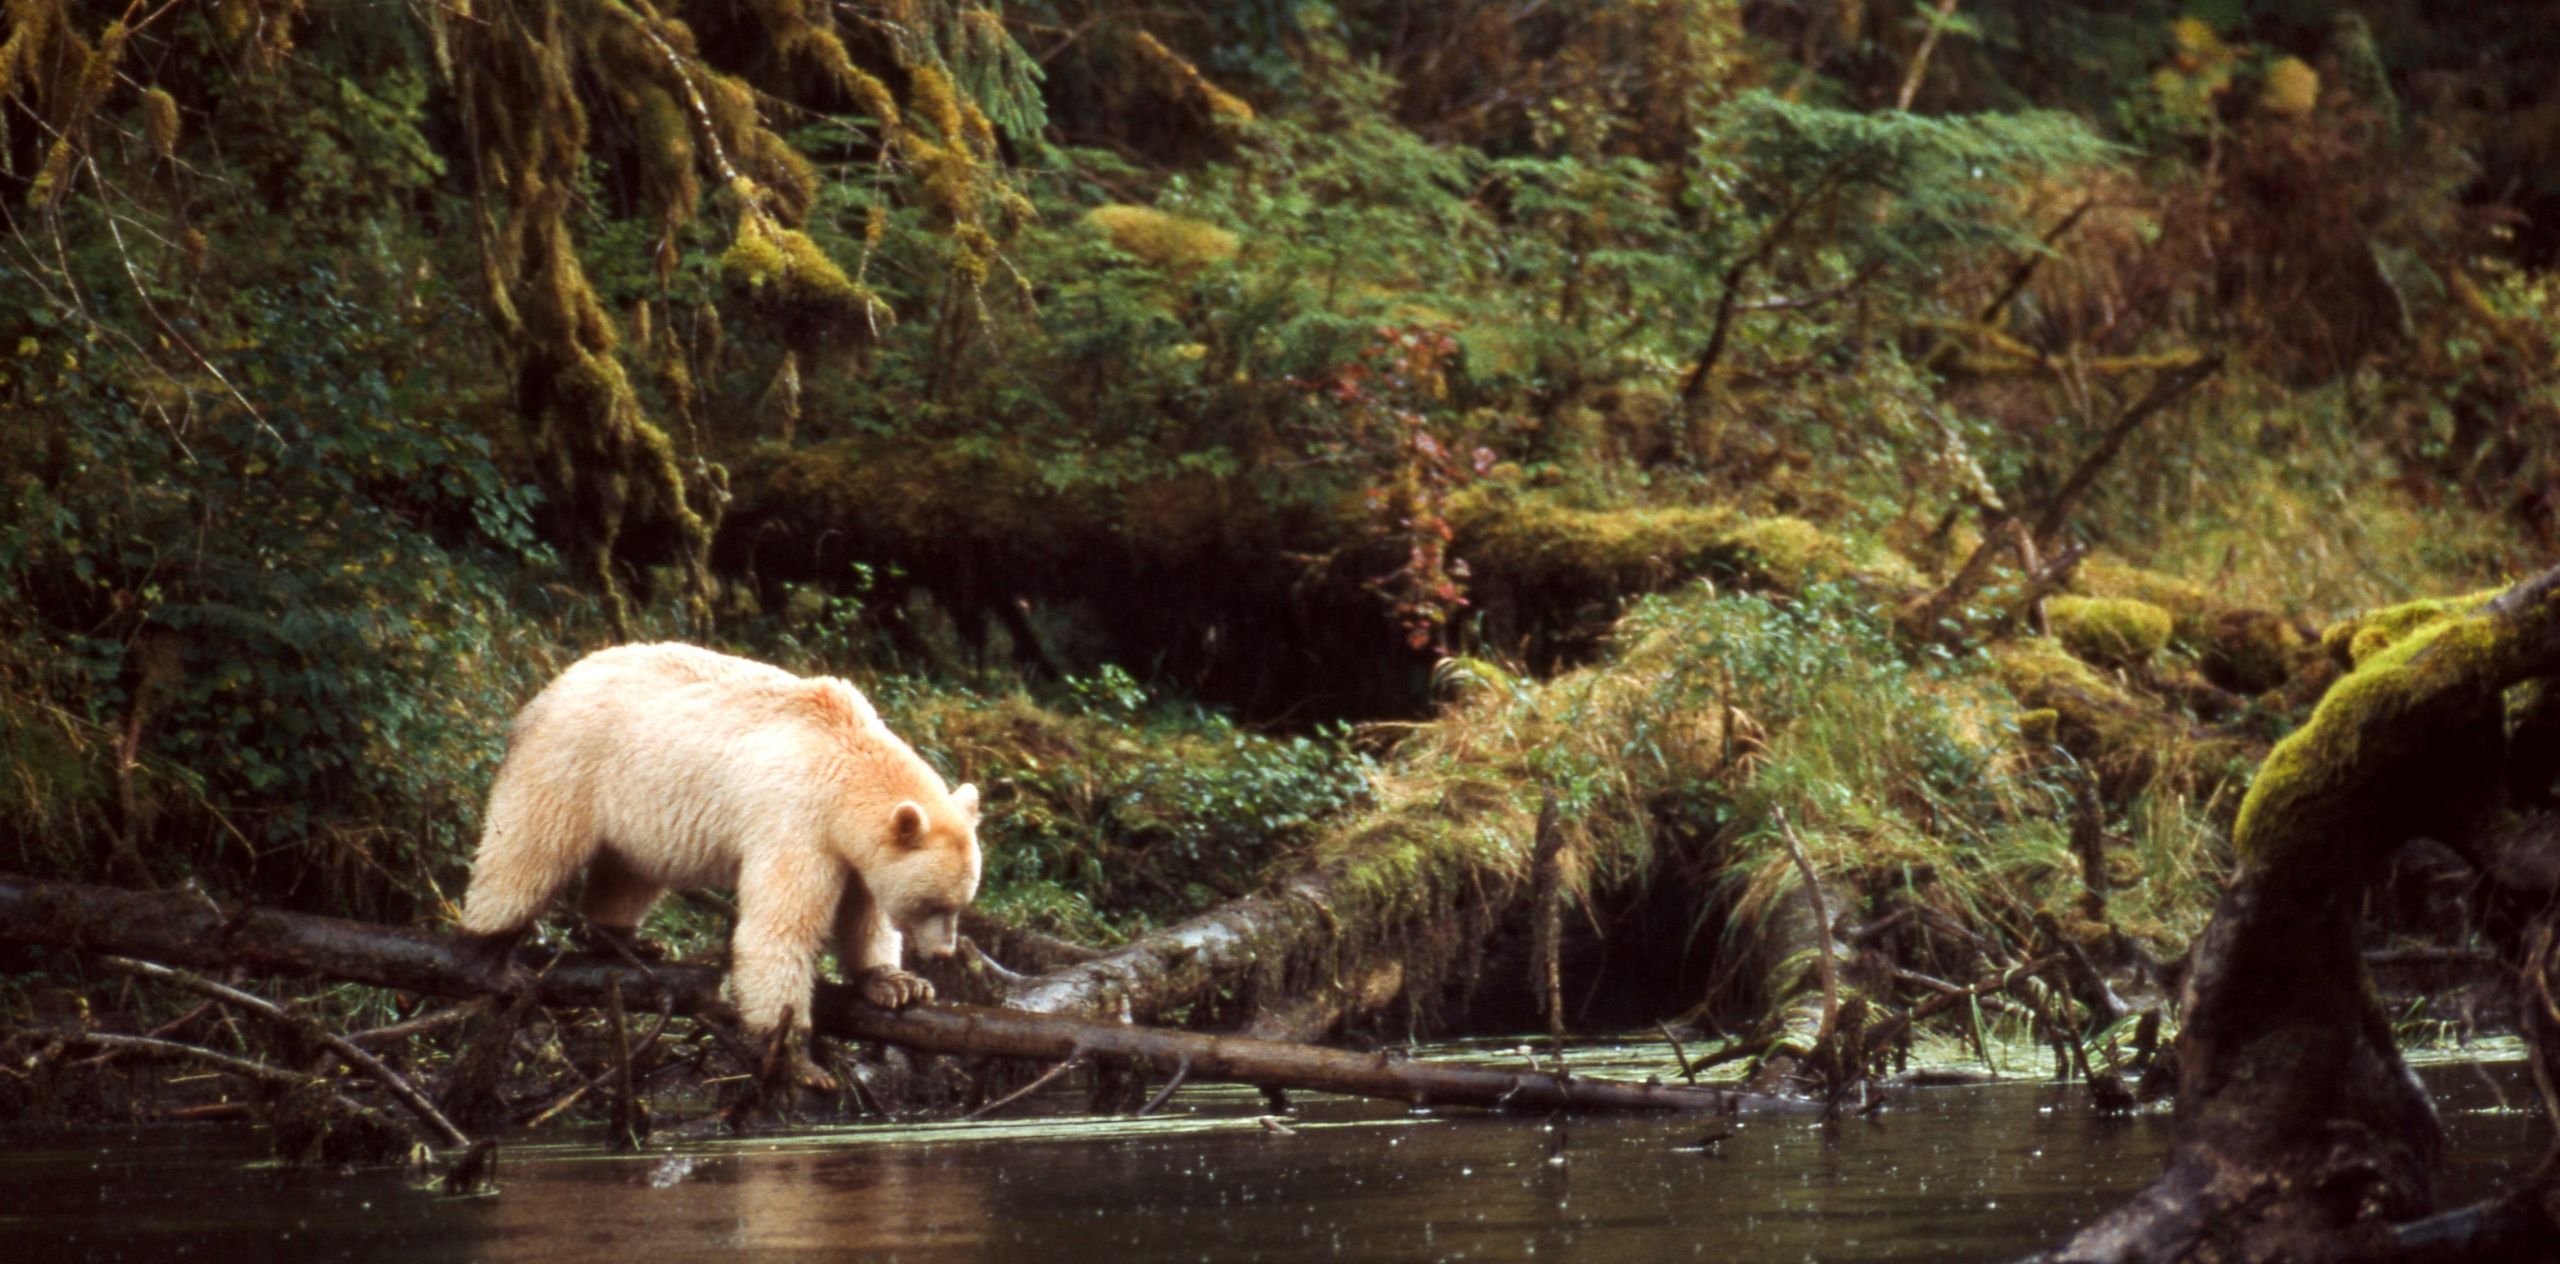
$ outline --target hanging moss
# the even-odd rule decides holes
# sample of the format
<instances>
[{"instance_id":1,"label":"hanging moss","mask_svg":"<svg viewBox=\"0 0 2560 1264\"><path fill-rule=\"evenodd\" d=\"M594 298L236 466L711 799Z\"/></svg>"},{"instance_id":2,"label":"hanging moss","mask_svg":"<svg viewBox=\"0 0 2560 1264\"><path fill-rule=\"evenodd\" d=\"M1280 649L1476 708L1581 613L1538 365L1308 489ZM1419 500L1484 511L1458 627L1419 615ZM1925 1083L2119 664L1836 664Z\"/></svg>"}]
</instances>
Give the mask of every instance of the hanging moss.
<instances>
[{"instance_id":1,"label":"hanging moss","mask_svg":"<svg viewBox=\"0 0 2560 1264\"><path fill-rule=\"evenodd\" d=\"M120 20L109 24L83 62L67 105L46 122L54 137L27 195L31 203L42 206L54 205L67 189L73 164L90 121L115 84L117 67L128 40L128 30Z\"/></svg>"},{"instance_id":2,"label":"hanging moss","mask_svg":"<svg viewBox=\"0 0 2560 1264\"><path fill-rule=\"evenodd\" d=\"M1132 38L1132 45L1141 60L1159 80L1160 89L1175 100L1191 103L1213 118L1234 122L1251 122L1256 114L1247 102L1212 83L1190 62L1166 47L1151 34L1141 31Z\"/></svg>"},{"instance_id":3,"label":"hanging moss","mask_svg":"<svg viewBox=\"0 0 2560 1264\"><path fill-rule=\"evenodd\" d=\"M2073 655L2098 665L2130 669L2143 666L2169 642L2173 624L2170 612L2150 603L2127 599L2058 596L2047 601L2046 612L2051 632Z\"/></svg>"},{"instance_id":4,"label":"hanging moss","mask_svg":"<svg viewBox=\"0 0 2560 1264\"><path fill-rule=\"evenodd\" d=\"M180 138L180 120L178 107L174 97L164 89L153 87L142 93L145 132L155 154L164 159L173 156Z\"/></svg>"},{"instance_id":5,"label":"hanging moss","mask_svg":"<svg viewBox=\"0 0 2560 1264\"><path fill-rule=\"evenodd\" d=\"M802 353L814 356L836 355L869 342L876 330L895 316L874 291L851 277L806 235L752 209L741 215L735 239L720 260L724 277L759 301L775 306Z\"/></svg>"},{"instance_id":6,"label":"hanging moss","mask_svg":"<svg viewBox=\"0 0 2560 1264\"><path fill-rule=\"evenodd\" d=\"M697 151L690 122L672 94L652 83L637 90L638 163L644 187L668 228L680 227L692 219L701 197Z\"/></svg>"}]
</instances>

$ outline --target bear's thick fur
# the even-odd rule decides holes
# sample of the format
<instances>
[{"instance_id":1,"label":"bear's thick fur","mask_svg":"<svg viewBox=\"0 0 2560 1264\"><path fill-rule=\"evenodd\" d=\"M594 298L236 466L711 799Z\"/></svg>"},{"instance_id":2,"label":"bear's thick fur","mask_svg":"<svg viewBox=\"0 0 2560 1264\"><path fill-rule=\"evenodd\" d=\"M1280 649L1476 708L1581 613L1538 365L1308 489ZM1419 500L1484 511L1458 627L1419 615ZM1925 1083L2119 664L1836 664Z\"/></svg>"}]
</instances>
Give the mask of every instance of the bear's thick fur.
<instances>
[{"instance_id":1,"label":"bear's thick fur","mask_svg":"<svg viewBox=\"0 0 2560 1264\"><path fill-rule=\"evenodd\" d=\"M805 1027L818 948L832 933L843 968L871 1002L896 1009L932 997L928 982L899 968L905 935L927 956L948 956L956 946L956 914L974 898L981 870L975 786L951 789L846 681L803 677L770 666L682 644L620 646L591 654L568 668L517 714L493 789L460 920L487 964L502 971L514 944L575 873L587 871L583 911L597 930L627 940L664 890L735 883L738 909L730 963L730 989L747 1028L768 1037L790 1016Z\"/></svg>"}]
</instances>

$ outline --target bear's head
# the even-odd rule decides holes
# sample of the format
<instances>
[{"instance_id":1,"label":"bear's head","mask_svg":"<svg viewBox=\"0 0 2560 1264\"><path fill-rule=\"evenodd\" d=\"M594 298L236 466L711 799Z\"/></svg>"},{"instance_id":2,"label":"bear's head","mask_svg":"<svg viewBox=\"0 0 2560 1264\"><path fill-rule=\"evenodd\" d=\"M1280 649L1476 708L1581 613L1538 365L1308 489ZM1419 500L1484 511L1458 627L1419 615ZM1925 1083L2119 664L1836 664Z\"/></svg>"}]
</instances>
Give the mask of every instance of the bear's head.
<instances>
[{"instance_id":1,"label":"bear's head","mask_svg":"<svg viewBox=\"0 0 2560 1264\"><path fill-rule=\"evenodd\" d=\"M958 913L974 900L982 869L977 833L979 794L974 784L963 784L932 809L914 800L900 801L893 810L891 845L878 873L866 870L863 879L889 921L921 956L946 958L956 950Z\"/></svg>"}]
</instances>

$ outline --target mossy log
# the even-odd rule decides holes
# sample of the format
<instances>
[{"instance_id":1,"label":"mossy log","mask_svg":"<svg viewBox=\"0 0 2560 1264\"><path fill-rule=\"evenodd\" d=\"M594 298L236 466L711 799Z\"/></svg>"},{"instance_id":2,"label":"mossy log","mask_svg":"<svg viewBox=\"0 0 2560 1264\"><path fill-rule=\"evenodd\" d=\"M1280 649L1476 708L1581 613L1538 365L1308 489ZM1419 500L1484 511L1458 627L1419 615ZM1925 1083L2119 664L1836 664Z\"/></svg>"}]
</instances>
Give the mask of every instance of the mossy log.
<instances>
[{"instance_id":1,"label":"mossy log","mask_svg":"<svg viewBox=\"0 0 2560 1264\"><path fill-rule=\"evenodd\" d=\"M2081 594L2098 599L2142 602L2169 614L2168 642L2193 654L2204 678L2216 687L2237 694L2254 696L2283 687L2317 666L2325 656L2322 647L2279 612L2231 603L2184 579L2094 557L2077 568L2072 587Z\"/></svg>"},{"instance_id":2,"label":"mossy log","mask_svg":"<svg viewBox=\"0 0 2560 1264\"><path fill-rule=\"evenodd\" d=\"M1227 1000L1229 1013L1193 1017L1223 1019L1240 1028L1318 1037L1344 1020L1371 1016L1399 1002L1430 1009L1433 999L1459 982L1493 930L1523 906L1532 823L1508 793L1488 783L1458 779L1434 790L1410 792L1319 844L1305 860L1259 890L1142 937L1105 955L1018 982L1001 993L1005 1005L1030 1011L1151 1022Z\"/></svg>"},{"instance_id":3,"label":"mossy log","mask_svg":"<svg viewBox=\"0 0 2560 1264\"><path fill-rule=\"evenodd\" d=\"M1708 1089L1617 1082L1538 1071L1422 1063L1257 1039L1148 1028L1123 1022L970 1006L927 1004L892 1013L860 1001L853 988L822 982L812 999L811 1027L837 1038L889 1042L926 1052L1056 1061L1079 1057L1188 1078L1380 1097L1410 1102L1523 1110L1794 1111L1804 1103ZM454 936L216 901L194 891L143 892L0 876L0 941L120 954L163 963L355 982L450 998L485 995ZM716 967L675 964L642 966L604 955L569 955L540 963L536 986L541 1004L601 1008L618 994L631 1008L726 1015Z\"/></svg>"},{"instance_id":4,"label":"mossy log","mask_svg":"<svg viewBox=\"0 0 2560 1264\"><path fill-rule=\"evenodd\" d=\"M2103 795L2114 801L2165 779L2185 782L2207 800L2218 790L2238 783L2263 749L2254 741L2200 727L2172 710L2136 694L2047 638L2027 638L1994 646L1992 656L2003 681L2024 709L2051 712L2054 741L2098 775Z\"/></svg>"},{"instance_id":5,"label":"mossy log","mask_svg":"<svg viewBox=\"0 0 2560 1264\"><path fill-rule=\"evenodd\" d=\"M2512 687L2560 674L2560 568L2483 603L2450 605L2414 622L2332 687L2307 723L2271 751L2243 803L2234 835L2240 868L2196 951L2179 1060L2178 1134L2167 1172L2149 1188L2040 1259L2055 1264L2184 1260L2461 1258L2391 1225L2432 1211L2441 1130L2398 1052L2355 943L2363 890L2408 840L2432 837L2474 854L2502 803L2510 744L2504 698ZM2546 1166L2517 1206L2552 1206L2553 1170ZM2560 848L2560 834L2545 834L2544 851ZM2556 1241L2545 1222L2540 1250Z\"/></svg>"}]
</instances>

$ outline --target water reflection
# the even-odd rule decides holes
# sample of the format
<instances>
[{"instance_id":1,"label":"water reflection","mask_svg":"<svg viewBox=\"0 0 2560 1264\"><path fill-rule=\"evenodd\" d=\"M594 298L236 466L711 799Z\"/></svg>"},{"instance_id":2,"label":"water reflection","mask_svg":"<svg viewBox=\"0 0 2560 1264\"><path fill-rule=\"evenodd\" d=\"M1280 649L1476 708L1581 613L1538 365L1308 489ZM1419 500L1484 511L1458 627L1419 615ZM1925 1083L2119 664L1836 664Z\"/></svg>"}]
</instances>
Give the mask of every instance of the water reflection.
<instances>
[{"instance_id":1,"label":"water reflection","mask_svg":"<svg viewBox=\"0 0 2560 1264\"><path fill-rule=\"evenodd\" d=\"M1701 1258L1741 1261L2003 1260L2047 1242L2150 1179L2169 1140L2165 1115L2098 1120L2072 1094L2036 1084L1905 1093L1881 1120L1826 1127L1800 1120L1753 1121L1704 1146L1729 1125L1695 1120L1618 1118L1547 1123L1468 1115L1432 1116L1358 1102L1314 1102L1288 1132L1262 1127L1252 1094L1187 1092L1177 1119L844 1128L620 1157L560 1144L511 1148L497 1196L454 1200L420 1192L385 1174L340 1177L247 1168L237 1134L163 1134L71 1151L16 1148L0 1156L0 1258L575 1261L737 1258L1150 1262L1179 1260ZM2518 1064L2428 1068L2451 1134L2448 1198L2474 1198L2521 1174L2539 1154L2540 1124Z\"/></svg>"},{"instance_id":2,"label":"water reflection","mask_svg":"<svg viewBox=\"0 0 2560 1264\"><path fill-rule=\"evenodd\" d=\"M453 1226L472 1260L618 1263L691 1254L730 1255L742 1249L816 1259L851 1249L871 1258L955 1258L976 1256L990 1221L985 1172L963 1162L954 1147L857 1146L818 1150L735 1145L671 1156L605 1161L537 1155L502 1173L502 1193L457 1210Z\"/></svg>"}]
</instances>

